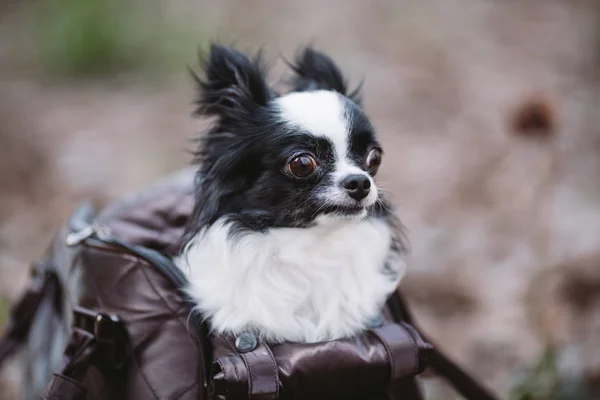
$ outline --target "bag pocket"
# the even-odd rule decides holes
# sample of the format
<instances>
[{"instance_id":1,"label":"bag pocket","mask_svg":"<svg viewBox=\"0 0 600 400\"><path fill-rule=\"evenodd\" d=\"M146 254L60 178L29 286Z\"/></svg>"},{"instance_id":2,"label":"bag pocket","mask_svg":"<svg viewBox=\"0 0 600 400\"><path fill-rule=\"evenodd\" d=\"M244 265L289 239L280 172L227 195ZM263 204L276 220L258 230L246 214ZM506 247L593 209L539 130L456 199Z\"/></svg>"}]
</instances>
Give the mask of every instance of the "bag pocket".
<instances>
[{"instance_id":1,"label":"bag pocket","mask_svg":"<svg viewBox=\"0 0 600 400\"><path fill-rule=\"evenodd\" d=\"M272 346L257 343L251 351L239 351L240 343L253 342L247 338L217 338L214 342L216 356L212 368L213 394L216 399L250 399L254 400L301 399L331 399L384 398L390 383L419 374L424 367L424 356L432 347L423 341L411 326L389 322L351 338L310 344L286 343Z\"/></svg>"}]
</instances>

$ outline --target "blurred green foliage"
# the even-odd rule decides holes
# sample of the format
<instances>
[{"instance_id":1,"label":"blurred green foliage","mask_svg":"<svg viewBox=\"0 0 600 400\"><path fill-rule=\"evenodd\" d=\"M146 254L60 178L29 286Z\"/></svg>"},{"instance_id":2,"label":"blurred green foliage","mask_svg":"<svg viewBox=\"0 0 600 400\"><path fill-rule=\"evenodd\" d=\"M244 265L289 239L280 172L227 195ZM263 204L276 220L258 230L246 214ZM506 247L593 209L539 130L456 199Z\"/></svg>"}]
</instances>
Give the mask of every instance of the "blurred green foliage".
<instances>
[{"instance_id":1,"label":"blurred green foliage","mask_svg":"<svg viewBox=\"0 0 600 400\"><path fill-rule=\"evenodd\" d=\"M551 399L557 388L559 377L556 361L556 355L553 347L548 346L542 355L537 365L529 370L524 372L519 382L515 385L509 398L515 400L546 400Z\"/></svg>"},{"instance_id":2,"label":"blurred green foliage","mask_svg":"<svg viewBox=\"0 0 600 400\"><path fill-rule=\"evenodd\" d=\"M567 377L562 375L558 367L558 360L557 351L552 345L547 345L536 365L521 374L520 378L509 394L509 399L514 400L591 400L592 398L585 386L584 382L574 377Z\"/></svg>"},{"instance_id":3,"label":"blurred green foliage","mask_svg":"<svg viewBox=\"0 0 600 400\"><path fill-rule=\"evenodd\" d=\"M107 0L100 1L78 0L59 0L51 2L45 2L41 7L39 30L40 49L49 67L69 73L81 74L102 72L125 66L132 61L126 50L126 39L127 31L124 19L124 14L118 11L115 1Z\"/></svg>"},{"instance_id":4,"label":"blurred green foliage","mask_svg":"<svg viewBox=\"0 0 600 400\"><path fill-rule=\"evenodd\" d=\"M98 75L112 75L125 72L138 72L163 73L176 64L183 70L186 58L195 54L195 49L199 42L196 25L170 23L165 12L166 3L156 0L135 1L130 0L54 0L50 2L41 2L37 4L36 32L37 50L44 71L51 74L70 77Z\"/></svg>"},{"instance_id":5,"label":"blurred green foliage","mask_svg":"<svg viewBox=\"0 0 600 400\"><path fill-rule=\"evenodd\" d=\"M8 319L10 303L9 302L6 298L0 297L0 329L5 325Z\"/></svg>"}]
</instances>

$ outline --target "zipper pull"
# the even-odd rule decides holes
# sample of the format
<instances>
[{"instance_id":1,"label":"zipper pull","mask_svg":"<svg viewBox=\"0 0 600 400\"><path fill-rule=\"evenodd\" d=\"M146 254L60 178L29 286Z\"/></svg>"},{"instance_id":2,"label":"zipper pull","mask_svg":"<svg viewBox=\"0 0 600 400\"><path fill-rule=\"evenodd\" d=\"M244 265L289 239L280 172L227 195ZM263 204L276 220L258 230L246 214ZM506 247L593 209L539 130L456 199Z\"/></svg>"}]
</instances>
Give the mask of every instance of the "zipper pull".
<instances>
[{"instance_id":1,"label":"zipper pull","mask_svg":"<svg viewBox=\"0 0 600 400\"><path fill-rule=\"evenodd\" d=\"M79 245L83 241L87 239L92 236L95 232L94 225L89 225L84 228L78 231L69 233L66 238L65 243L66 247L73 247Z\"/></svg>"},{"instance_id":2,"label":"zipper pull","mask_svg":"<svg viewBox=\"0 0 600 400\"><path fill-rule=\"evenodd\" d=\"M100 239L103 240L110 238L111 234L110 229L107 227L95 224L91 224L80 230L76 232L72 232L68 234L66 238L65 243L67 247L72 247L76 246L80 244L85 240L95 235Z\"/></svg>"},{"instance_id":3,"label":"zipper pull","mask_svg":"<svg viewBox=\"0 0 600 400\"><path fill-rule=\"evenodd\" d=\"M111 239L112 235L112 232L110 228L106 226L94 223L92 226L93 226L94 233L97 238L101 240L107 240Z\"/></svg>"}]
</instances>

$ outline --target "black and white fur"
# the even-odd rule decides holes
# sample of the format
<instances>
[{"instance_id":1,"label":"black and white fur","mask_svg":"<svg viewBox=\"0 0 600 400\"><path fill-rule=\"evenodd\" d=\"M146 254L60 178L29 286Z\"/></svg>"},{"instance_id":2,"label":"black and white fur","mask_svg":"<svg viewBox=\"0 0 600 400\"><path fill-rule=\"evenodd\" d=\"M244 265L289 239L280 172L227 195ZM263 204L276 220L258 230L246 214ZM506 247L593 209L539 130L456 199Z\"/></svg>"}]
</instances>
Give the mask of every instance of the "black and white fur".
<instances>
[{"instance_id":1,"label":"black and white fur","mask_svg":"<svg viewBox=\"0 0 600 400\"><path fill-rule=\"evenodd\" d=\"M386 299L396 288L404 272L404 245L395 232L396 224L391 209L364 165L370 149L380 147L373 128L361 107L357 92L349 93L341 72L329 57L310 48L303 49L292 66L295 74L290 93L278 95L268 86L260 54L253 58L227 47L213 45L203 64L205 77L196 77L200 92L197 111L199 115L215 117L214 125L202 140L198 154L199 165L196 204L187 230L184 251L175 261L189 276L188 294L196 301L198 310L210 321L211 328L218 333L237 334L251 330L268 342L314 342L351 336L363 330L380 311ZM304 153L312 155L319 165L313 175L305 179L296 179L285 168L291 157ZM360 201L352 199L340 182L352 173L364 176L371 185L369 194Z\"/></svg>"}]
</instances>

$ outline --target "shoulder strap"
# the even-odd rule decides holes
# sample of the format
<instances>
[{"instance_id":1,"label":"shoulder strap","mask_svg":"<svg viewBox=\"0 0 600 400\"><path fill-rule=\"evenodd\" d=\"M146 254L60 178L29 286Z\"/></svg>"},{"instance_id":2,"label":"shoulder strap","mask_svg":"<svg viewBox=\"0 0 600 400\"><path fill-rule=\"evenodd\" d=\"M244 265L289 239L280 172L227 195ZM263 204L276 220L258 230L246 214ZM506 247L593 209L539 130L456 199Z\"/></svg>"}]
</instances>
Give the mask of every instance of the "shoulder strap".
<instances>
[{"instance_id":1,"label":"shoulder strap","mask_svg":"<svg viewBox=\"0 0 600 400\"><path fill-rule=\"evenodd\" d=\"M412 315L402 294L398 290L388 301L388 306L394 318L398 321L404 321L412 326L426 342L433 345L432 349L428 351L428 365L433 368L435 372L447 380L452 386L457 391L467 400L497 400L498 398L488 389L482 385L466 372L457 364L452 361L440 351L436 345L416 326Z\"/></svg>"},{"instance_id":2,"label":"shoulder strap","mask_svg":"<svg viewBox=\"0 0 600 400\"><path fill-rule=\"evenodd\" d=\"M28 282L25 290L21 296L14 304L11 309L9 320L4 335L0 339L0 367L18 348L26 339L29 333L35 315L43 299L49 297L55 297L60 288L57 276L44 267L45 262L40 262L34 266L32 275Z\"/></svg>"}]
</instances>

